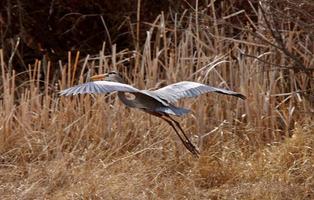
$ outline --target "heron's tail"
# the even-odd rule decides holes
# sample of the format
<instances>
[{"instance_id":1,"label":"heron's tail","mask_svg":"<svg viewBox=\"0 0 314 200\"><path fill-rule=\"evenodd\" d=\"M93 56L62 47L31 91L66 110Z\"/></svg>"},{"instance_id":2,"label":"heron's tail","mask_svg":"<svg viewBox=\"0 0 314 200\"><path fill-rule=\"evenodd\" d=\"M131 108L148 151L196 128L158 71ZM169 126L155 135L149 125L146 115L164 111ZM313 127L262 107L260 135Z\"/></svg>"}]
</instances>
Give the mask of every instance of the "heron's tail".
<instances>
[{"instance_id":1,"label":"heron's tail","mask_svg":"<svg viewBox=\"0 0 314 200\"><path fill-rule=\"evenodd\" d=\"M156 111L161 112L162 112L172 115L181 116L189 113L190 111L190 110L183 108L174 106L170 106L168 107L161 107L156 110Z\"/></svg>"}]
</instances>

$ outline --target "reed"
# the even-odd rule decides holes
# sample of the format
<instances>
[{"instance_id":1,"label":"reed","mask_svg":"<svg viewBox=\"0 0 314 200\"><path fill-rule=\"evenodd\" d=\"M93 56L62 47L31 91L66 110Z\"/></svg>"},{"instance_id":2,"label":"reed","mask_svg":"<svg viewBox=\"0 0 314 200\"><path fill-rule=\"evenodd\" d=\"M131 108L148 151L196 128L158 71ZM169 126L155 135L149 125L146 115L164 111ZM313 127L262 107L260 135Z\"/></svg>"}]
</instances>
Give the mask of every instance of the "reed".
<instances>
[{"instance_id":1,"label":"reed","mask_svg":"<svg viewBox=\"0 0 314 200\"><path fill-rule=\"evenodd\" d=\"M287 64L286 55L270 44L256 38L253 32L248 31L235 38L227 37L223 28L219 28L217 19L212 26L205 26L207 18L199 11L190 15L187 13L175 14L174 21L170 21L162 12L151 25L142 49L137 45L136 51L117 51L113 44L111 55L104 55L103 49L99 55L80 59L79 52L75 55L68 54L68 62L58 64L36 60L26 73L20 74L8 71L8 63L0 49L1 79L0 120L0 196L4 199L181 199L311 199L314 194L314 179L312 173L314 169L314 155L312 149L314 145L312 102L302 91L313 91L313 84L309 74L281 67ZM196 159L186 151L171 129L163 122L140 111L127 109L118 101L115 94L93 96L59 97L57 91L89 79L85 75L88 69L93 73L103 72L114 69L123 73L131 84L144 89L148 89L183 80L196 81L241 92L247 96L246 101L214 94L205 95L196 99L183 101L178 103L194 110L192 114L178 119L193 141L200 147L201 159ZM299 45L298 34L292 28L283 33L288 48L297 51L310 63L311 55L307 53L301 54L307 46ZM262 38L267 38L267 31L261 29ZM60 68L60 70L52 74L52 69ZM137 23L136 38L140 27Z\"/></svg>"}]
</instances>

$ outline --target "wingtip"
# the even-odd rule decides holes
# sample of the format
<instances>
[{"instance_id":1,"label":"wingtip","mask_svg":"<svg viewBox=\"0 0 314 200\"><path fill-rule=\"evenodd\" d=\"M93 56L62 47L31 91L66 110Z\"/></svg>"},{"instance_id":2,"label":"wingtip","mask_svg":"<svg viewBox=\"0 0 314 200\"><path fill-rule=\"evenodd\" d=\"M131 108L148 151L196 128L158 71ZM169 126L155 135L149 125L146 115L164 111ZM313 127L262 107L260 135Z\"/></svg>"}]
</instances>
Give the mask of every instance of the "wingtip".
<instances>
[{"instance_id":1,"label":"wingtip","mask_svg":"<svg viewBox=\"0 0 314 200\"><path fill-rule=\"evenodd\" d=\"M238 94L237 97L242 98L240 99L246 100L248 98L246 96L242 94Z\"/></svg>"},{"instance_id":2,"label":"wingtip","mask_svg":"<svg viewBox=\"0 0 314 200\"><path fill-rule=\"evenodd\" d=\"M58 95L61 96L70 96L71 94L72 93L67 93L67 91L66 90L62 90L58 92Z\"/></svg>"},{"instance_id":3,"label":"wingtip","mask_svg":"<svg viewBox=\"0 0 314 200\"><path fill-rule=\"evenodd\" d=\"M66 91L62 90L58 92L58 95L61 96L66 96L65 92Z\"/></svg>"}]
</instances>

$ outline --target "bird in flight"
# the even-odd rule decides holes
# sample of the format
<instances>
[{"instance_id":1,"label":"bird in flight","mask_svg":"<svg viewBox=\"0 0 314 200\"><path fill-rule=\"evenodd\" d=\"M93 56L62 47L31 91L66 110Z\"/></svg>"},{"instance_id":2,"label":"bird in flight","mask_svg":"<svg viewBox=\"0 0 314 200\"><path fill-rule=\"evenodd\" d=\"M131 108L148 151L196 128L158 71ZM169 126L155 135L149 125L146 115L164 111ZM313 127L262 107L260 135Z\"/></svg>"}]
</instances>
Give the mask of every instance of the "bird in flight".
<instances>
[{"instance_id":1,"label":"bird in flight","mask_svg":"<svg viewBox=\"0 0 314 200\"><path fill-rule=\"evenodd\" d=\"M187 150L197 157L199 157L200 153L199 151L186 135L179 122L172 118L171 115L178 116L182 116L190 112L188 109L175 106L174 103L183 98L191 97L195 97L205 93L214 92L246 99L244 95L236 92L220 88L213 87L200 83L188 81L184 81L172 84L153 91L149 90L140 90L126 83L120 74L114 71L104 74L97 75L90 77L93 81L82 84L60 91L60 95L67 96L81 94L104 94L113 92L117 92L119 98L127 107L140 109L145 112L160 118L167 122L172 127ZM126 93L131 93L136 98L130 99L127 98Z\"/></svg>"}]
</instances>

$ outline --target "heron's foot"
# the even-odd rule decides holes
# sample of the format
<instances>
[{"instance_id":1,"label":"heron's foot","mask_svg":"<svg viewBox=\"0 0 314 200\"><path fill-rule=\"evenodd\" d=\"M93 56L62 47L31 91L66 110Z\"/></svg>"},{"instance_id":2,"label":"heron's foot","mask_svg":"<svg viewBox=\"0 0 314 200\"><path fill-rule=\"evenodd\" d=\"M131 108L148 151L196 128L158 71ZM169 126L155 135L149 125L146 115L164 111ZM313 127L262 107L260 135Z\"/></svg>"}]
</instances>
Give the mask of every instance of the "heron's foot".
<instances>
[{"instance_id":1,"label":"heron's foot","mask_svg":"<svg viewBox=\"0 0 314 200\"><path fill-rule=\"evenodd\" d=\"M194 145L189 141L185 141L185 145L187 148L192 154L198 158L199 158L200 154L199 150L194 146L196 145Z\"/></svg>"}]
</instances>

